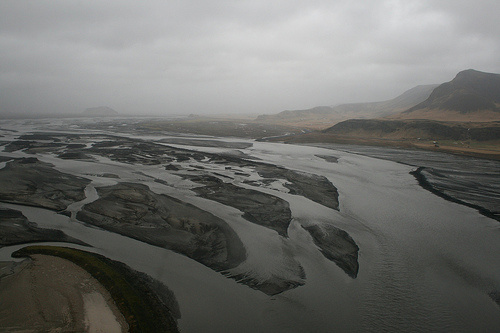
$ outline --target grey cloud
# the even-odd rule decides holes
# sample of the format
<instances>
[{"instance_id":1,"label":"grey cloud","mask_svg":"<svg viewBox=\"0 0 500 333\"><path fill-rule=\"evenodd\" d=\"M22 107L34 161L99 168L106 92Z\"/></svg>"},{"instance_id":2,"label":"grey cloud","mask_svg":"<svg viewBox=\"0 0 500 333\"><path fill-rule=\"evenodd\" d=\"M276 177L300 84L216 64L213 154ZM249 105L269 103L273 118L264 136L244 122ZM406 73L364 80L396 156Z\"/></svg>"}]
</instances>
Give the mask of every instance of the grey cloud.
<instances>
[{"instance_id":1,"label":"grey cloud","mask_svg":"<svg viewBox=\"0 0 500 333\"><path fill-rule=\"evenodd\" d=\"M468 68L499 73L500 33L496 18L500 5L492 1L293 1L143 1L13 1L0 1L0 112L78 112L90 106L109 105L125 113L165 113L242 112L264 113L345 102L379 100L391 98L415 85L448 81L459 71Z\"/></svg>"}]
</instances>

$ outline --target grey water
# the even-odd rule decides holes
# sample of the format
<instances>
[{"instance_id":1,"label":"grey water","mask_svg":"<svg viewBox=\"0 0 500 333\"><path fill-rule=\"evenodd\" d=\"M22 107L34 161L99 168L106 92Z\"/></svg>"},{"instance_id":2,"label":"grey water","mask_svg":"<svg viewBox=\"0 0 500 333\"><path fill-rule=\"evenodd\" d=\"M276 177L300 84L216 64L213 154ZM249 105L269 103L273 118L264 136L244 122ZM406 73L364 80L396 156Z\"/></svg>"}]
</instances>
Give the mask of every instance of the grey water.
<instances>
[{"instance_id":1,"label":"grey water","mask_svg":"<svg viewBox=\"0 0 500 333\"><path fill-rule=\"evenodd\" d=\"M500 221L500 161L463 156L448 153L410 149L352 145L329 144L320 146L349 152L388 160L413 166L423 168L422 173L432 186L443 193L463 202L486 209L491 212L493 217Z\"/></svg>"},{"instance_id":2,"label":"grey water","mask_svg":"<svg viewBox=\"0 0 500 333\"><path fill-rule=\"evenodd\" d=\"M177 188L167 188L135 173L172 177L164 169L152 166L132 165L97 158L95 162L65 161L40 153L37 158L54 163L59 170L89 177L88 173L115 172L123 180L141 182L160 192L176 195L228 221L243 241L252 258L245 266L260 274L276 269L276 274L285 274L279 270L280 250L300 262L305 272L305 285L274 296L269 296L238 283L180 254L90 226L71 218L44 209L8 204L0 205L19 210L41 227L56 228L91 245L92 250L144 272L166 284L174 293L179 303L181 314L179 325L181 332L333 332L372 331L422 332L437 331L469 332L474 331L491 332L500 331L500 307L489 294L500 291L500 223L481 214L476 209L446 200L422 188L410 172L421 166L436 170L447 176L439 178L445 186L459 188L465 199L470 199L478 189L486 188L479 196L492 208L499 206L498 162L461 158L429 152L347 147L332 149L248 141L253 145L238 150L248 156L291 169L325 176L338 188L341 211L332 210L299 196L268 189L260 189L289 201L293 217L286 240L242 219L235 210L197 197L188 191L190 187L178 180ZM359 275L354 279L349 277L333 263L325 259L302 226L308 223L329 223L349 233L359 247ZM86 202L96 199L97 195L93 187L102 186L103 178L90 177L94 181L87 191L88 199L70 206L74 213ZM0 248L0 259L5 260L20 246ZM184 146L188 149L221 152L224 148ZM316 156L334 156L335 163Z\"/></svg>"}]
</instances>

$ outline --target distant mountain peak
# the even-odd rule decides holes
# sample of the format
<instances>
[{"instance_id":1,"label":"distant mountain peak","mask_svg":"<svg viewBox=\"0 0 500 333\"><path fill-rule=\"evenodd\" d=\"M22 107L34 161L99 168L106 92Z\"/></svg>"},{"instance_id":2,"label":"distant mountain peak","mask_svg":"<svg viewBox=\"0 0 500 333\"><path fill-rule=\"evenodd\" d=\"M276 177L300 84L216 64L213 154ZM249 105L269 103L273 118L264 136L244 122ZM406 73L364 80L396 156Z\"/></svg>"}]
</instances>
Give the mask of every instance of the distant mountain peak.
<instances>
[{"instance_id":1,"label":"distant mountain peak","mask_svg":"<svg viewBox=\"0 0 500 333\"><path fill-rule=\"evenodd\" d=\"M477 76L486 76L490 74L495 75L497 74L491 73L483 72L473 69L466 69L468 70L459 71L455 77L455 79L459 78L458 79Z\"/></svg>"},{"instance_id":2,"label":"distant mountain peak","mask_svg":"<svg viewBox=\"0 0 500 333\"><path fill-rule=\"evenodd\" d=\"M109 116L117 116L119 113L113 109L107 106L98 106L100 107L95 107L87 108L83 113L84 116L102 117Z\"/></svg>"},{"instance_id":3,"label":"distant mountain peak","mask_svg":"<svg viewBox=\"0 0 500 333\"><path fill-rule=\"evenodd\" d=\"M479 73L485 73L474 69L467 69L465 70L460 71L457 75L458 76L466 74Z\"/></svg>"},{"instance_id":4,"label":"distant mountain peak","mask_svg":"<svg viewBox=\"0 0 500 333\"><path fill-rule=\"evenodd\" d=\"M500 112L500 74L482 72L472 69L468 69L458 73L452 81L444 83L437 87L425 101L409 109L402 113L407 115L414 114L419 111L440 110L452 111L464 114L473 113L479 111L485 111Z\"/></svg>"}]
</instances>

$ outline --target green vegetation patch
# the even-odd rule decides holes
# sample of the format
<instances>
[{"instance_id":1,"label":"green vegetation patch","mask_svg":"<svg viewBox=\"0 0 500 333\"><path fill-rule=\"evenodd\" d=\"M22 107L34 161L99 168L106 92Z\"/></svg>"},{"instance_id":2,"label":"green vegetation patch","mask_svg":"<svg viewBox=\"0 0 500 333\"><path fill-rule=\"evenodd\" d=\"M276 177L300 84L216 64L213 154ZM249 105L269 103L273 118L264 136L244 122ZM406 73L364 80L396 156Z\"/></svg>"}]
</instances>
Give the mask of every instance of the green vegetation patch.
<instances>
[{"instance_id":1,"label":"green vegetation patch","mask_svg":"<svg viewBox=\"0 0 500 333\"><path fill-rule=\"evenodd\" d=\"M133 270L124 264L112 260L97 254L70 248L51 246L29 246L16 251L11 255L16 258L26 257L37 254L54 256L69 260L87 271L95 278L110 292L111 296L128 323L130 332L178 332L177 325L167 304L159 298L149 285L153 279L142 273Z\"/></svg>"}]
</instances>

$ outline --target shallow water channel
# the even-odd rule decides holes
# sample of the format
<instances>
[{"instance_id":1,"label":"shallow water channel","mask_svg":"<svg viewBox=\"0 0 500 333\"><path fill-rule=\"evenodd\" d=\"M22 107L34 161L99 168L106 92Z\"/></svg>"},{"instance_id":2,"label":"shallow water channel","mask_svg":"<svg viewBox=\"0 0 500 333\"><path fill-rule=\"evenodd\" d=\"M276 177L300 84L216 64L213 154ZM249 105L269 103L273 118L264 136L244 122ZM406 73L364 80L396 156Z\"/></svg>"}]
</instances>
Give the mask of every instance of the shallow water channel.
<instances>
[{"instance_id":1,"label":"shallow water channel","mask_svg":"<svg viewBox=\"0 0 500 333\"><path fill-rule=\"evenodd\" d=\"M339 150L258 142L252 142L253 146L237 150L261 161L290 169L327 177L339 191L339 212L300 196L276 190L281 184L259 189L289 201L293 219L289 226L287 238L277 236L276 232L245 221L237 210L197 196L189 190L193 186L157 166L132 165L101 158L94 161L62 160L50 154L36 154L39 160L53 163L59 171L83 176L92 180L86 191L87 199L69 206L69 210L75 213L85 204L99 198L94 188L122 181L133 181L148 185L155 192L168 194L193 204L225 220L243 241L249 255L244 269L253 270L258 274L281 269L280 258L293 258L304 268L305 284L272 297L226 277L183 255L88 225L77 220L45 209L4 203L0 206L20 210L31 221L40 227L58 229L91 245L90 250L122 262L163 282L174 292L180 307L181 318L178 322L181 332L257 332L403 331L407 332L440 331L500 331L500 307L489 294L500 291L500 223L479 213L475 209L445 200L420 187L416 179L408 173L416 167ZM346 231L359 247L359 272L356 278L349 277L336 265L323 256L303 226L315 223L328 223ZM171 146L215 153L235 153L234 149L184 145L177 143ZM10 254L22 246L0 248L0 260L10 260ZM113 179L95 176L109 171L121 178ZM169 187L154 181L154 177L168 180ZM11 156L28 156L19 151ZM331 156L337 158L329 160L318 156ZM229 172L221 165L219 173Z\"/></svg>"}]
</instances>

